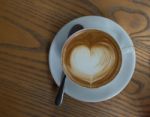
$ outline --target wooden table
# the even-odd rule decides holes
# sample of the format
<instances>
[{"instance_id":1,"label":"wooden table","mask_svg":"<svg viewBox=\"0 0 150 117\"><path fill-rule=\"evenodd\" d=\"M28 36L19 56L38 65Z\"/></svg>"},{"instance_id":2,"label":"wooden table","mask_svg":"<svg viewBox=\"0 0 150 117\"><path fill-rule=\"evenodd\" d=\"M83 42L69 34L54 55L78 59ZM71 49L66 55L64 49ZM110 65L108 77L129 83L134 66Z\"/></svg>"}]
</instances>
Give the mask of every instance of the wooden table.
<instances>
[{"instance_id":1,"label":"wooden table","mask_svg":"<svg viewBox=\"0 0 150 117\"><path fill-rule=\"evenodd\" d=\"M150 117L150 0L63 0L0 0L0 117ZM56 95L57 88L53 80L48 67L48 53L50 45L57 31L65 24L75 18L87 15L100 15L112 19L121 25L130 35L134 44L136 51L136 57L137 59L135 72L131 81L127 87L117 96L105 102L91 103L80 102L69 97L70 96L65 95L64 102L61 107L56 107L54 104L54 99Z\"/></svg>"}]
</instances>

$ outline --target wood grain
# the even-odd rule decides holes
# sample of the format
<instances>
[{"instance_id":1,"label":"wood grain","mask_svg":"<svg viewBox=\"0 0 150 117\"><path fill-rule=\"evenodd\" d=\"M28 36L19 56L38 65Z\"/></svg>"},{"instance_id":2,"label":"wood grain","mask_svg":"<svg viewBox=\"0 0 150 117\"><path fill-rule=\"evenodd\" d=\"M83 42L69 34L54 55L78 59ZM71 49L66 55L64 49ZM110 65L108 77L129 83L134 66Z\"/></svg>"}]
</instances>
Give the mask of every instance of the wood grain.
<instances>
[{"instance_id":1,"label":"wood grain","mask_svg":"<svg viewBox=\"0 0 150 117\"><path fill-rule=\"evenodd\" d=\"M75 0L24 0L0 0L0 117L150 117L150 1L148 0ZM56 32L66 23L75 18L87 15L100 15L112 19L118 23L128 32L131 37L135 47L137 60L135 72L131 81L127 87L117 96L107 101L98 103L86 103L77 101L66 95L62 106L57 108L54 104L54 99L56 95L57 89L48 68L48 53L50 45Z\"/></svg>"}]
</instances>

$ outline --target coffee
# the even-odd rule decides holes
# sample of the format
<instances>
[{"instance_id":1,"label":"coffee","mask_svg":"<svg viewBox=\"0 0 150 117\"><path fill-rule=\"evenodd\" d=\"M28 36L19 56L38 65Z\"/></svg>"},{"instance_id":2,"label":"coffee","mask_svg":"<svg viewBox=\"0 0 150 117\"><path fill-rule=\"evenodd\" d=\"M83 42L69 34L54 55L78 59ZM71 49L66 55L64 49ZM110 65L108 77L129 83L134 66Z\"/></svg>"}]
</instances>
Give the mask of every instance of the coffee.
<instances>
[{"instance_id":1,"label":"coffee","mask_svg":"<svg viewBox=\"0 0 150 117\"><path fill-rule=\"evenodd\" d=\"M99 87L109 82L114 79L120 68L122 60L121 56L121 52L119 47L117 43L111 36L104 32L94 29L86 29L77 32L70 37L65 44L62 51L62 62L64 70L64 71L69 78L80 85L85 87L94 88Z\"/></svg>"}]
</instances>

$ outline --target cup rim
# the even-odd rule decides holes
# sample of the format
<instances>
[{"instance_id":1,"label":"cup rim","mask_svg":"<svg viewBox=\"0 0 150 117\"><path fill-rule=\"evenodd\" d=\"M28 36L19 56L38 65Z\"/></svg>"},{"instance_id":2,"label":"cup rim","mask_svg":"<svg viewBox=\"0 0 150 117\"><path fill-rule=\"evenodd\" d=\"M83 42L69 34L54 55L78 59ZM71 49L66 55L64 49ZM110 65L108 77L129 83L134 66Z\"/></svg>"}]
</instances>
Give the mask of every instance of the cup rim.
<instances>
[{"instance_id":1,"label":"cup rim","mask_svg":"<svg viewBox=\"0 0 150 117\"><path fill-rule=\"evenodd\" d=\"M111 80L114 80L118 74L122 66L122 57L123 59L122 51L120 45L115 39L116 38L112 37L113 36L108 33L102 30L93 28L85 28L83 29L82 29L78 31L77 31L67 38L63 45L61 53L61 64L63 71L67 77L68 78L74 82L76 84L80 85L82 87L91 88L89 89L94 89L107 85L109 83L113 81ZM117 44L119 48L121 55L121 62L117 72L115 73L113 78L105 83L99 86L93 87L89 87L81 85L81 83L77 83L74 79L75 78L70 78L70 75L67 75L69 74L65 71L67 71L63 64L63 53L64 49L69 42L74 39L73 37L79 33L84 32L82 31L87 31L88 30L94 30L99 31L105 33L111 37Z\"/></svg>"}]
</instances>

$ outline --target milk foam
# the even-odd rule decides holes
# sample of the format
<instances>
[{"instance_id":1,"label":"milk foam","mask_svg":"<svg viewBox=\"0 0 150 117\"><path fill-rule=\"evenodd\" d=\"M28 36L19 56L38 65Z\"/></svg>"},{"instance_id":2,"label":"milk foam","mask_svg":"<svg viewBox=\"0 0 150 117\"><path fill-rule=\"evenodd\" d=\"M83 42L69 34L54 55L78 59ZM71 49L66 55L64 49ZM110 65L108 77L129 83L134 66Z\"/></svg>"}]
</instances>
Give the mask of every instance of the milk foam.
<instances>
[{"instance_id":1,"label":"milk foam","mask_svg":"<svg viewBox=\"0 0 150 117\"><path fill-rule=\"evenodd\" d=\"M98 75L102 75L111 68L111 67L114 63L114 58L113 60L114 54L110 49L103 45L98 46L94 46L90 48L85 45L79 45L73 49L71 54L70 59L71 70L74 75L81 78L81 79L86 80L90 82L93 82L98 79L93 79Z\"/></svg>"}]
</instances>

